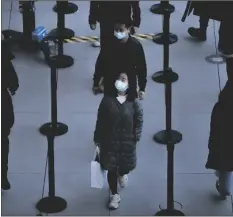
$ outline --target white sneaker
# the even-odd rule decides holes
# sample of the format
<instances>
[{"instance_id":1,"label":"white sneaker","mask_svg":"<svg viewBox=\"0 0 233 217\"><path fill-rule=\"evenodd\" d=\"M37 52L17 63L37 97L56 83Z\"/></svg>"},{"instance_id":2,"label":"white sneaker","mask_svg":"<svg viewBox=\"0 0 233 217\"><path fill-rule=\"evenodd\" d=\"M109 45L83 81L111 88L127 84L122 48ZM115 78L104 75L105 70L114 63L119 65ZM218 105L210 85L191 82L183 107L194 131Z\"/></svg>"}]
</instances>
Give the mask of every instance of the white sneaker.
<instances>
[{"instance_id":1,"label":"white sneaker","mask_svg":"<svg viewBox=\"0 0 233 217\"><path fill-rule=\"evenodd\" d=\"M94 41L92 44L93 47L100 47L100 41Z\"/></svg>"},{"instance_id":2,"label":"white sneaker","mask_svg":"<svg viewBox=\"0 0 233 217\"><path fill-rule=\"evenodd\" d=\"M116 195L112 195L110 199L109 205L109 209L116 209L120 206L119 205L121 199L119 194L114 194Z\"/></svg>"},{"instance_id":3,"label":"white sneaker","mask_svg":"<svg viewBox=\"0 0 233 217\"><path fill-rule=\"evenodd\" d=\"M128 182L128 176L126 175L122 175L124 176L121 176L118 178L118 182L121 188L125 188Z\"/></svg>"}]
</instances>

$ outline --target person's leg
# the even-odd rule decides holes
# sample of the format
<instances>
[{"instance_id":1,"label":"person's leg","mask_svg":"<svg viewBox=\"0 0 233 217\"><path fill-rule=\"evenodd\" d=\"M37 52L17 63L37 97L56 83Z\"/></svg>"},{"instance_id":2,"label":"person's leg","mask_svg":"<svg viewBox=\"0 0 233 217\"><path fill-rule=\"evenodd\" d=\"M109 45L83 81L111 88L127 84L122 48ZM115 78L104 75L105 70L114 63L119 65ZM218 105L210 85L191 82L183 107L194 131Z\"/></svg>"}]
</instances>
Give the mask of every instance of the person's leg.
<instances>
[{"instance_id":1,"label":"person's leg","mask_svg":"<svg viewBox=\"0 0 233 217\"><path fill-rule=\"evenodd\" d=\"M118 176L116 172L114 171L108 171L107 177L110 190L112 194L113 195L118 194L117 185L117 180Z\"/></svg>"},{"instance_id":2,"label":"person's leg","mask_svg":"<svg viewBox=\"0 0 233 217\"><path fill-rule=\"evenodd\" d=\"M107 177L110 190L112 195L109 202L109 208L112 209L117 209L119 205L120 199L120 195L118 193L117 186L118 182L117 184L118 176L117 171L108 171Z\"/></svg>"},{"instance_id":3,"label":"person's leg","mask_svg":"<svg viewBox=\"0 0 233 217\"><path fill-rule=\"evenodd\" d=\"M199 21L200 25L199 28L196 28L192 27L188 29L188 32L190 35L191 36L198 39L200 41L206 41L206 34L209 21L209 18L204 16L200 16L200 20Z\"/></svg>"},{"instance_id":4,"label":"person's leg","mask_svg":"<svg viewBox=\"0 0 233 217\"><path fill-rule=\"evenodd\" d=\"M209 18L204 16L200 16L200 21L199 19L200 27L200 31L202 34L206 35L208 25L209 21Z\"/></svg>"},{"instance_id":5,"label":"person's leg","mask_svg":"<svg viewBox=\"0 0 233 217\"><path fill-rule=\"evenodd\" d=\"M225 198L227 196L232 195L233 186L232 181L233 181L232 178L232 172L230 172L218 171L217 173L218 179L216 183L216 187L220 195L221 196Z\"/></svg>"},{"instance_id":6,"label":"person's leg","mask_svg":"<svg viewBox=\"0 0 233 217\"><path fill-rule=\"evenodd\" d=\"M229 58L227 58L226 61L226 68L228 79L229 81L233 82L233 57Z\"/></svg>"},{"instance_id":7,"label":"person's leg","mask_svg":"<svg viewBox=\"0 0 233 217\"><path fill-rule=\"evenodd\" d=\"M219 37L218 50L223 53L224 56L228 58L233 58L233 32L228 30L231 29L232 23L231 21L222 21L220 24L219 33Z\"/></svg>"},{"instance_id":8,"label":"person's leg","mask_svg":"<svg viewBox=\"0 0 233 217\"><path fill-rule=\"evenodd\" d=\"M10 188L11 187L7 177L8 173L8 165L9 147L9 139L8 137L10 133L10 129L4 129L4 126L2 130L1 149L1 164L2 162L1 171L1 188L5 190L9 190Z\"/></svg>"}]
</instances>

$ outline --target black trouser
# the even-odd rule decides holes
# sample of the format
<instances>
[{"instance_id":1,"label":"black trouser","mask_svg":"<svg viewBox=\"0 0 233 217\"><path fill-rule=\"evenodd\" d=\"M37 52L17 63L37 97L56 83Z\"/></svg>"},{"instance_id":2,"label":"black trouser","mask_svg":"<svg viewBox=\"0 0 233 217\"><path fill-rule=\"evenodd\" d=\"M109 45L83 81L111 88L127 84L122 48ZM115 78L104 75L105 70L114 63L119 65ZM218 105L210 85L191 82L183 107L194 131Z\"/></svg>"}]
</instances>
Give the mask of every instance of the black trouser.
<instances>
[{"instance_id":1,"label":"black trouser","mask_svg":"<svg viewBox=\"0 0 233 217\"><path fill-rule=\"evenodd\" d=\"M2 166L1 167L1 171L2 179L7 178L8 166L9 147L9 138L8 138L10 134L10 128L3 126L2 128L1 143L1 159L2 157L1 162ZM4 125L4 123L2 124Z\"/></svg>"},{"instance_id":2,"label":"black trouser","mask_svg":"<svg viewBox=\"0 0 233 217\"><path fill-rule=\"evenodd\" d=\"M226 69L228 78L228 82L229 81L233 83L233 58L230 58L226 60Z\"/></svg>"},{"instance_id":3,"label":"black trouser","mask_svg":"<svg viewBox=\"0 0 233 217\"><path fill-rule=\"evenodd\" d=\"M108 174L107 175L109 187L112 194L112 195L117 194L118 194L118 188L117 190L118 182L118 177L121 176L128 174L128 172L117 170L113 171L108 171Z\"/></svg>"},{"instance_id":4,"label":"black trouser","mask_svg":"<svg viewBox=\"0 0 233 217\"><path fill-rule=\"evenodd\" d=\"M220 23L219 34L219 40L218 49L222 51L224 53L229 54L233 54L233 33L231 29L232 27L232 22L230 21L223 21Z\"/></svg>"},{"instance_id":5,"label":"black trouser","mask_svg":"<svg viewBox=\"0 0 233 217\"><path fill-rule=\"evenodd\" d=\"M206 34L207 29L209 21L209 18L204 16L200 16L200 21L199 19L200 26L200 30L201 32Z\"/></svg>"}]
</instances>

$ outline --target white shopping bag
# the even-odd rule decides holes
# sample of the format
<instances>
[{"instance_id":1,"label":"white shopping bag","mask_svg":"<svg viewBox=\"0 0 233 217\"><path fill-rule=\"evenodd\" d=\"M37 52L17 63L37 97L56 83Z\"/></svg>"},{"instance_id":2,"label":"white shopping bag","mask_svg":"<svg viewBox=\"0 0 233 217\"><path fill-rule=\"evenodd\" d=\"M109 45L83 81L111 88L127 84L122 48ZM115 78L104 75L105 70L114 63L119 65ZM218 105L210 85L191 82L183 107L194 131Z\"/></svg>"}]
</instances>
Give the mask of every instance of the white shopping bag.
<instances>
[{"instance_id":1,"label":"white shopping bag","mask_svg":"<svg viewBox=\"0 0 233 217\"><path fill-rule=\"evenodd\" d=\"M105 177L105 171L102 169L98 159L99 159L99 148L97 147L95 151L93 160L91 162L91 187L94 188L102 189L104 187Z\"/></svg>"}]
</instances>

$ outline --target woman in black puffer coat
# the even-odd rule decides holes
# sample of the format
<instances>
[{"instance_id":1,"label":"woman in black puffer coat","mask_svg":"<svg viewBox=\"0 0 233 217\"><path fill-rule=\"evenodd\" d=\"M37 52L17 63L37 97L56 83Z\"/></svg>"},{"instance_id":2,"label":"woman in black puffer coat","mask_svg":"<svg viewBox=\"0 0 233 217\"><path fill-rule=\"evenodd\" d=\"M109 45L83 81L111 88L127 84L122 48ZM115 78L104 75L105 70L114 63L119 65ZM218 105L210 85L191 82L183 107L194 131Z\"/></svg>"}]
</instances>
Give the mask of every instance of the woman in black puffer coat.
<instances>
[{"instance_id":1,"label":"woman in black puffer coat","mask_svg":"<svg viewBox=\"0 0 233 217\"><path fill-rule=\"evenodd\" d=\"M216 183L216 187L221 196L225 197L232 194L233 182L232 176L233 166L233 84L232 80L228 80L224 88L220 93L218 102L214 106L211 117L210 131L209 144L209 152L208 159L206 165L206 169L212 169L216 170L219 178Z\"/></svg>"},{"instance_id":2,"label":"woman in black puffer coat","mask_svg":"<svg viewBox=\"0 0 233 217\"><path fill-rule=\"evenodd\" d=\"M120 201L120 196L117 189L118 182L121 187L125 186L128 179L127 174L136 167L136 150L137 142L139 142L141 136L143 121L143 111L140 103L137 99L136 89L134 79L136 77L130 74L121 73L120 76L114 79L116 88L114 96L104 96L99 107L98 114L94 136L94 141L96 145L100 147L100 163L103 169L108 171L108 182L112 195L109 204L109 209L117 209Z\"/></svg>"}]
</instances>

